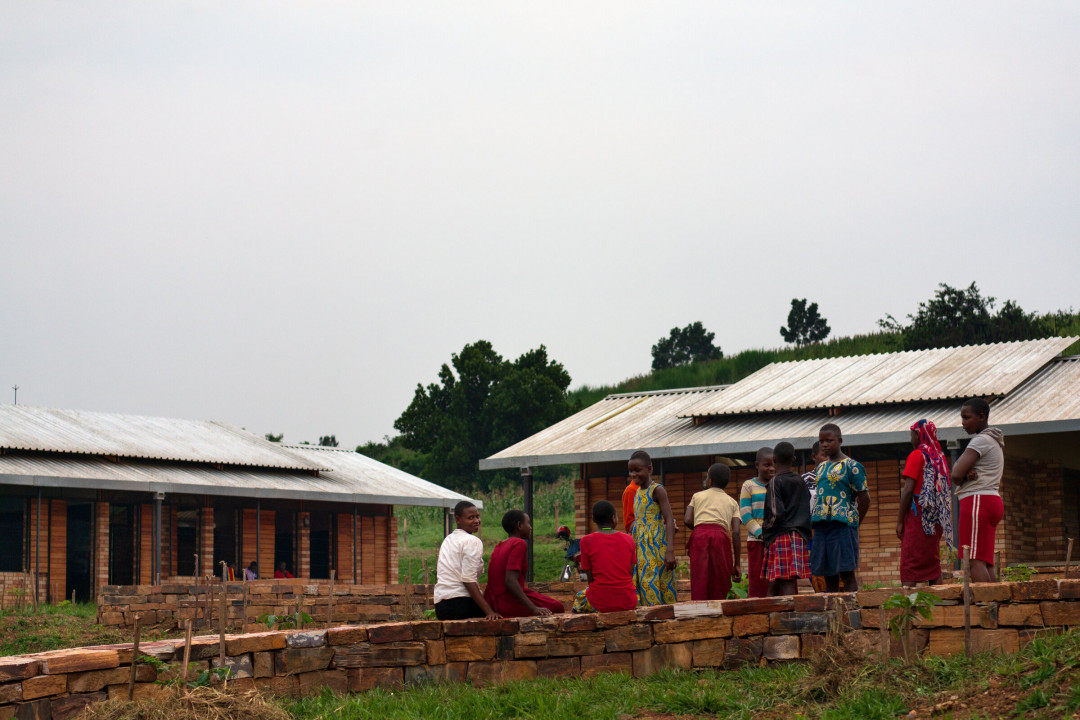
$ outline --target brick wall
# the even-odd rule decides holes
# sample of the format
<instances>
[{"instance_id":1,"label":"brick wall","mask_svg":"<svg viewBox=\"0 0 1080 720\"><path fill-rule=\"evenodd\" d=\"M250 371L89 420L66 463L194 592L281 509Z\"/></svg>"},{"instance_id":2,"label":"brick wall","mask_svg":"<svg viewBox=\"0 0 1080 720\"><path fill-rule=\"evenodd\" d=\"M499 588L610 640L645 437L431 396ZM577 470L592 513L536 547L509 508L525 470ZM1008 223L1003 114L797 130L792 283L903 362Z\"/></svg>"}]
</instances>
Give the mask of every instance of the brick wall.
<instances>
[{"instance_id":1,"label":"brick wall","mask_svg":"<svg viewBox=\"0 0 1080 720\"><path fill-rule=\"evenodd\" d=\"M808 595L745 600L679 603L614 613L442 622L429 620L193 638L190 651L197 670L207 670L223 650L231 675L226 691L243 693L256 688L280 695L316 695L328 689L341 693L438 681L488 684L545 677L585 677L610 672L642 677L670 668L723 668L807 659L822 647L831 626L847 649L869 658L900 655L897 641L883 627L894 612L881 609L894 590L869 590L854 594ZM67 718L88 704L126 695L132 654L130 645L112 645L0 658L0 717ZM1080 626L1080 580L1042 580L1025 583L973 584L971 643L976 652L1012 653L1041 633ZM964 609L960 603L961 587L954 585L927 589L942 602L912 633L917 653L950 656L965 651ZM140 652L169 663L183 659L185 647L181 639L140 643ZM136 697L150 697L162 691L154 665L145 664L136 669Z\"/></svg>"},{"instance_id":2,"label":"brick wall","mask_svg":"<svg viewBox=\"0 0 1080 720\"><path fill-rule=\"evenodd\" d=\"M109 572L110 506L108 502L95 502L94 511L95 515L94 530L94 548L92 556L94 579L94 586L91 591L96 594L97 590L109 584Z\"/></svg>"},{"instance_id":3,"label":"brick wall","mask_svg":"<svg viewBox=\"0 0 1080 720\"><path fill-rule=\"evenodd\" d=\"M297 557L297 565L295 573L298 577L307 577L310 573L310 512L297 512L297 531L296 535Z\"/></svg>"},{"instance_id":4,"label":"brick wall","mask_svg":"<svg viewBox=\"0 0 1080 720\"><path fill-rule=\"evenodd\" d=\"M213 563L214 559L213 553L214 547L214 507L204 507L199 510L199 540L198 544L199 566L196 570L200 576L214 573Z\"/></svg>"}]
</instances>

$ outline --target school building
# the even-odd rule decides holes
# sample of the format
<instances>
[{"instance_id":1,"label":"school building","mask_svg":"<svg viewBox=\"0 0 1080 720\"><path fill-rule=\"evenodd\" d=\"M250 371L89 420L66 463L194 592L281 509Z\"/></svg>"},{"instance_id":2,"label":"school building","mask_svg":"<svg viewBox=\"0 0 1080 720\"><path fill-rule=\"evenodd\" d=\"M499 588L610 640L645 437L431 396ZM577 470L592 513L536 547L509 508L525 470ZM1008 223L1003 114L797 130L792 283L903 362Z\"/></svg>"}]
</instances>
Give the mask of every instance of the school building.
<instances>
[{"instance_id":1,"label":"school building","mask_svg":"<svg viewBox=\"0 0 1080 720\"><path fill-rule=\"evenodd\" d=\"M39 600L90 599L101 586L157 583L167 579L221 575L221 561L234 562L238 578L251 561L257 561L260 578L269 578L280 561L297 577L338 579L355 584L381 584L397 582L397 505L451 507L466 497L356 453L342 449L273 443L226 423L5 405L0 405L0 584L9 588L36 576Z\"/></svg>"},{"instance_id":2,"label":"school building","mask_svg":"<svg viewBox=\"0 0 1080 720\"><path fill-rule=\"evenodd\" d=\"M1078 338L1072 337L836 358L773 363L733 385L610 395L592 406L484 460L481 469L577 464L575 532L578 537L594 530L589 509L596 500L607 499L620 508L629 454L643 448L653 457L655 477L665 484L680 531L676 535L676 555L684 555L687 533L681 529L683 513L693 493L700 490L708 465L721 461L733 469L728 492L737 498L742 482L754 476L753 461L756 449L786 440L796 445L805 471L810 448L823 424L833 422L842 428L845 452L866 466L873 504L860 530L861 574L864 580L896 580L899 576L899 544L895 532L903 464L911 448L908 428L921 417L934 421L946 451L956 459L969 440L959 424L962 400L981 396L990 402L990 423L1005 432L1006 469L1001 488L1006 514L996 537L1007 564L1063 564L1067 539L1080 535L1080 356L1061 356Z\"/></svg>"}]
</instances>

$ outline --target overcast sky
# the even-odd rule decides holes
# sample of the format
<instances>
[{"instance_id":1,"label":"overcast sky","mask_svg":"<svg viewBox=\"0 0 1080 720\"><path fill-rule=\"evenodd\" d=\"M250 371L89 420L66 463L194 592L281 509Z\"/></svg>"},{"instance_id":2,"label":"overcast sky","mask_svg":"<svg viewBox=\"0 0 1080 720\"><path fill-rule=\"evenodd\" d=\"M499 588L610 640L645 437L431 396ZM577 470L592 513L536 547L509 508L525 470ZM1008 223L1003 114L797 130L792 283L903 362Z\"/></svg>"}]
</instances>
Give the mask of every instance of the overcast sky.
<instances>
[{"instance_id":1,"label":"overcast sky","mask_svg":"<svg viewBox=\"0 0 1080 720\"><path fill-rule=\"evenodd\" d=\"M388 434L419 382L434 382L438 368L466 343L486 338L507 358L544 343L577 384L610 383L649 370L651 345L673 327L701 319L726 352L779 344L791 298L816 300L836 334L867 333L886 312L901 318L942 283L969 285L1041 312L1078 304L1080 199L1080 4L967 3L435 3L7 2L0 4L0 397L32 405L221 420L296 442L332 433L347 447Z\"/></svg>"}]
</instances>

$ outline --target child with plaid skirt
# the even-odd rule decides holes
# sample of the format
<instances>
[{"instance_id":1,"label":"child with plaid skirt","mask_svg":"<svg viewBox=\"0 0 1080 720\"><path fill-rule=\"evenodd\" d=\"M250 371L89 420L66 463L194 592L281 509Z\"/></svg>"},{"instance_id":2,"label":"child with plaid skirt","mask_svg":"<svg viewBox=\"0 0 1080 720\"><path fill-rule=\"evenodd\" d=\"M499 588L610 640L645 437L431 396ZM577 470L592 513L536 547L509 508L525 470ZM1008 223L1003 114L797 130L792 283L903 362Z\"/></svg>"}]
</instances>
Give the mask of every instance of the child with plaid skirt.
<instances>
[{"instance_id":1,"label":"child with plaid skirt","mask_svg":"<svg viewBox=\"0 0 1080 720\"><path fill-rule=\"evenodd\" d=\"M767 545L762 576L769 581L769 595L797 595L797 579L810 577L809 542L811 535L811 518L810 495L805 482L792 468L795 457L795 449L791 443L781 441L773 450L776 474L768 488L765 503L765 514L762 531L762 539Z\"/></svg>"}]
</instances>

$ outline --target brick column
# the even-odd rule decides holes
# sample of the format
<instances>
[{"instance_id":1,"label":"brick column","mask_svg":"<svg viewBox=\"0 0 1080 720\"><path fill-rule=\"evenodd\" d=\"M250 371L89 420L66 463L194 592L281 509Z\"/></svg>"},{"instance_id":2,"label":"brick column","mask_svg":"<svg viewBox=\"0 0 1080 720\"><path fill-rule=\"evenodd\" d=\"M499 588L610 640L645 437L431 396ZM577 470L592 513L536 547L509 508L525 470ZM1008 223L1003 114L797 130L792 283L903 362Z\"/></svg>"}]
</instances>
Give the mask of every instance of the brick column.
<instances>
[{"instance_id":1,"label":"brick column","mask_svg":"<svg viewBox=\"0 0 1080 720\"><path fill-rule=\"evenodd\" d=\"M198 543L199 565L196 569L197 578L207 574L213 574L214 525L214 509L210 507L204 507L199 510L199 534Z\"/></svg>"},{"instance_id":2,"label":"brick column","mask_svg":"<svg viewBox=\"0 0 1080 720\"><path fill-rule=\"evenodd\" d=\"M108 502L95 502L96 525L92 555L94 567L94 586L91 591L96 597L102 587L109 584L110 564L109 548L110 528L110 506Z\"/></svg>"},{"instance_id":3,"label":"brick column","mask_svg":"<svg viewBox=\"0 0 1080 720\"><path fill-rule=\"evenodd\" d=\"M310 574L310 513L306 512L297 512L297 533L296 542L298 563L295 574L297 578L307 578Z\"/></svg>"}]
</instances>

